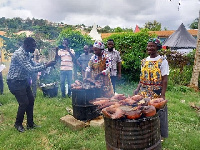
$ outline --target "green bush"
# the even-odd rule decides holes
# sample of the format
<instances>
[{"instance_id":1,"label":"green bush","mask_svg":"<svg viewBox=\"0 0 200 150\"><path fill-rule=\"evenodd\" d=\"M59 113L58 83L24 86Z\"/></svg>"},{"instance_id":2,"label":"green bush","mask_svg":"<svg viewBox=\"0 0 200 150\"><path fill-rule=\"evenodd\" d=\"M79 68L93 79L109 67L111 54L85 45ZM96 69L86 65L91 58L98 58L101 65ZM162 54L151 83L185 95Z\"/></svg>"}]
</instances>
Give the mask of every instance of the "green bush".
<instances>
[{"instance_id":1,"label":"green bush","mask_svg":"<svg viewBox=\"0 0 200 150\"><path fill-rule=\"evenodd\" d=\"M195 50L186 55L184 55L175 51L166 50L162 50L158 53L160 53L160 55L166 55L170 68L170 73L168 79L168 89L173 88L174 85L178 85L185 86L189 85L192 75L194 62L195 54Z\"/></svg>"},{"instance_id":2,"label":"green bush","mask_svg":"<svg viewBox=\"0 0 200 150\"><path fill-rule=\"evenodd\" d=\"M127 80L134 81L138 81L139 79L140 71L141 59L147 57L146 48L148 39L152 36L152 37L155 35L149 35L148 30L143 30L140 32L136 33L130 32L124 33L114 34L103 40L106 43L108 39L113 39L115 43L115 47L120 53L123 61L122 62L122 71L123 77Z\"/></svg>"},{"instance_id":3,"label":"green bush","mask_svg":"<svg viewBox=\"0 0 200 150\"><path fill-rule=\"evenodd\" d=\"M173 68L175 69L171 68L170 70L169 81L169 83L180 85L184 85L187 86L190 82L190 80L192 76L193 66L189 65L188 66L184 66L182 71L180 68Z\"/></svg>"}]
</instances>

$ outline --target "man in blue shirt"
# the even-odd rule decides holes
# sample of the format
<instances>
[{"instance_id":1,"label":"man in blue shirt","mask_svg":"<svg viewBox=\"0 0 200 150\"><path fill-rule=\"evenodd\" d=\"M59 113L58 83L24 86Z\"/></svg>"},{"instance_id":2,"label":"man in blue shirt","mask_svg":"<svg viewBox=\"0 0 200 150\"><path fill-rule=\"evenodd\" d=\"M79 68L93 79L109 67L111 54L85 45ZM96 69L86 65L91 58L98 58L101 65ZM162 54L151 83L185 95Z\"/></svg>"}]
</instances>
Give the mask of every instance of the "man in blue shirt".
<instances>
[{"instance_id":1,"label":"man in blue shirt","mask_svg":"<svg viewBox=\"0 0 200 150\"><path fill-rule=\"evenodd\" d=\"M36 47L36 43L34 39L30 37L25 38L25 39L22 47L15 51L11 59L11 62L9 70L7 77L7 81L8 87L10 91L16 98L19 104L18 109L16 120L14 127L20 132L24 132L25 130L22 124L22 123L24 119L25 112L27 116L27 129L32 129L36 127L38 127L33 121L33 116L34 98L33 93L32 93L29 81L30 74L38 72L43 70L47 68L48 67L55 65L56 61L52 61L46 64L43 64L35 66L29 54L34 52Z\"/></svg>"}]
</instances>

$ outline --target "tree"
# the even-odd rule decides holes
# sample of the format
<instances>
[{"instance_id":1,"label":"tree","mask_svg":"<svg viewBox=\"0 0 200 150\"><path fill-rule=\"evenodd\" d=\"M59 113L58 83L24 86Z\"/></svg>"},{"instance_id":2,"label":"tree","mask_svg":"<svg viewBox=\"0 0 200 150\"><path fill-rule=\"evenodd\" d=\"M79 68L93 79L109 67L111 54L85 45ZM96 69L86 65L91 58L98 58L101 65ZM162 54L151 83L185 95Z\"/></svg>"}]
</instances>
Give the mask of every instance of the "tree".
<instances>
[{"instance_id":1,"label":"tree","mask_svg":"<svg viewBox=\"0 0 200 150\"><path fill-rule=\"evenodd\" d=\"M190 29L198 29L198 26L199 18L196 18L189 26Z\"/></svg>"},{"instance_id":2,"label":"tree","mask_svg":"<svg viewBox=\"0 0 200 150\"><path fill-rule=\"evenodd\" d=\"M5 17L1 17L3 18L0 18L0 27L2 28L6 28L7 26L7 21Z\"/></svg>"},{"instance_id":3,"label":"tree","mask_svg":"<svg viewBox=\"0 0 200 150\"><path fill-rule=\"evenodd\" d=\"M153 22L149 22L145 23L144 28L146 28L152 31L161 31L161 23L160 23L155 20Z\"/></svg>"},{"instance_id":4,"label":"tree","mask_svg":"<svg viewBox=\"0 0 200 150\"><path fill-rule=\"evenodd\" d=\"M197 45L196 50L194 63L192 77L190 83L190 87L195 88L193 89L198 89L198 81L200 70L200 10L199 12L198 27L197 41Z\"/></svg>"},{"instance_id":5,"label":"tree","mask_svg":"<svg viewBox=\"0 0 200 150\"><path fill-rule=\"evenodd\" d=\"M19 35L15 34L11 33L13 32L8 31L7 33L6 31L6 37L8 37L10 38L6 38L3 42L3 49L7 50L6 51L6 55L10 53L12 53L16 50L22 45L23 41L23 40L26 36L25 33Z\"/></svg>"},{"instance_id":6,"label":"tree","mask_svg":"<svg viewBox=\"0 0 200 150\"><path fill-rule=\"evenodd\" d=\"M112 33L113 31L113 29L109 26L108 25L103 28L99 30L98 31L98 32L103 33Z\"/></svg>"},{"instance_id":7,"label":"tree","mask_svg":"<svg viewBox=\"0 0 200 150\"><path fill-rule=\"evenodd\" d=\"M35 35L36 34L38 34L44 39L52 40L57 38L60 32L60 28L52 26L40 26L38 25L33 27Z\"/></svg>"},{"instance_id":8,"label":"tree","mask_svg":"<svg viewBox=\"0 0 200 150\"><path fill-rule=\"evenodd\" d=\"M123 32L123 29L119 27L115 28L114 27L114 32Z\"/></svg>"}]
</instances>

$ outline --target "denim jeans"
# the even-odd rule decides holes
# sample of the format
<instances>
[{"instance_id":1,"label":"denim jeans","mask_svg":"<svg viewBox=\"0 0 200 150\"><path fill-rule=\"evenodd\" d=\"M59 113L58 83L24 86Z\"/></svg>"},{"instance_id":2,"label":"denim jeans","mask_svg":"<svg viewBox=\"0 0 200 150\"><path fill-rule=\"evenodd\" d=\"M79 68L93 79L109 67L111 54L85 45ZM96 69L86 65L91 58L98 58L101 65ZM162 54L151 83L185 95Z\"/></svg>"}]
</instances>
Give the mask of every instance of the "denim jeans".
<instances>
[{"instance_id":1,"label":"denim jeans","mask_svg":"<svg viewBox=\"0 0 200 150\"><path fill-rule=\"evenodd\" d=\"M31 89L28 79L26 80L7 80L8 87L10 91L16 98L19 105L15 124L18 125L22 125L24 118L25 112L27 116L27 124L30 126L34 125L33 124L33 116L34 98Z\"/></svg>"},{"instance_id":2,"label":"denim jeans","mask_svg":"<svg viewBox=\"0 0 200 150\"><path fill-rule=\"evenodd\" d=\"M3 79L2 72L0 72L0 94L3 94L3 87L4 87L3 83Z\"/></svg>"},{"instance_id":3,"label":"denim jeans","mask_svg":"<svg viewBox=\"0 0 200 150\"><path fill-rule=\"evenodd\" d=\"M65 91L65 80L67 76L68 90L68 96L71 96L71 91L72 77L72 70L68 70L64 71L66 70L61 70L60 73L60 79L61 89L62 97L65 97L66 96Z\"/></svg>"},{"instance_id":4,"label":"denim jeans","mask_svg":"<svg viewBox=\"0 0 200 150\"><path fill-rule=\"evenodd\" d=\"M114 92L115 94L115 88L117 77L118 76L110 76L113 87Z\"/></svg>"}]
</instances>

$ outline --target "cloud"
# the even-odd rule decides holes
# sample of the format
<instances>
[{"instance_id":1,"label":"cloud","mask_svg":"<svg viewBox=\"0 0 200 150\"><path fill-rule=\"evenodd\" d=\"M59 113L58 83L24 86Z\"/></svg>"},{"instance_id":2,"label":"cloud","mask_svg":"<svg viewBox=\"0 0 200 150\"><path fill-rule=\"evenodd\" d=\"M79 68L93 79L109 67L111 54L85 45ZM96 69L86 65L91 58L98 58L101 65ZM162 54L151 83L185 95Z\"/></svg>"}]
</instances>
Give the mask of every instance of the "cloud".
<instances>
[{"instance_id":1,"label":"cloud","mask_svg":"<svg viewBox=\"0 0 200 150\"><path fill-rule=\"evenodd\" d=\"M200 5L199 0L182 0L181 4L178 12L178 4L179 0L119 0L101 0L99 1L89 0L36 0L32 1L28 0L1 0L0 5L0 17L5 17L9 18L16 17L27 18L27 17L31 18L46 19L53 22L62 22L73 25L78 24L92 25L95 23L103 27L107 25L111 27L117 27L117 26L130 28L132 25L133 29L137 23L142 28L146 22L155 20L161 23L162 28L167 27L168 29L172 29L176 30L182 22L186 27L194 21L194 19L198 17Z\"/></svg>"}]
</instances>

